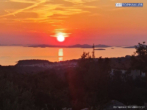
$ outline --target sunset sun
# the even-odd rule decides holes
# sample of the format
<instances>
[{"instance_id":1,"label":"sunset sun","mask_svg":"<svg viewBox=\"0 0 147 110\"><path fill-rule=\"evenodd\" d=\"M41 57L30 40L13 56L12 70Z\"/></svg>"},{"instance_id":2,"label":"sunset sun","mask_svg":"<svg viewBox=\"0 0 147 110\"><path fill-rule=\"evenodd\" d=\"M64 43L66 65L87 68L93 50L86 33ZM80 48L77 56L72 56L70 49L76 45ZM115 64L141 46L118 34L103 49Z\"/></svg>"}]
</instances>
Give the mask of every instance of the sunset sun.
<instances>
[{"instance_id":1,"label":"sunset sun","mask_svg":"<svg viewBox=\"0 0 147 110\"><path fill-rule=\"evenodd\" d=\"M66 33L64 29L57 29L56 28L55 33L54 35L51 35L51 37L55 37L56 38L58 42L64 42L65 41L68 36L69 38L69 34L72 34L70 33Z\"/></svg>"},{"instance_id":2,"label":"sunset sun","mask_svg":"<svg viewBox=\"0 0 147 110\"><path fill-rule=\"evenodd\" d=\"M57 39L59 42L63 42L65 39L64 35L60 34L58 36L57 34Z\"/></svg>"}]
</instances>

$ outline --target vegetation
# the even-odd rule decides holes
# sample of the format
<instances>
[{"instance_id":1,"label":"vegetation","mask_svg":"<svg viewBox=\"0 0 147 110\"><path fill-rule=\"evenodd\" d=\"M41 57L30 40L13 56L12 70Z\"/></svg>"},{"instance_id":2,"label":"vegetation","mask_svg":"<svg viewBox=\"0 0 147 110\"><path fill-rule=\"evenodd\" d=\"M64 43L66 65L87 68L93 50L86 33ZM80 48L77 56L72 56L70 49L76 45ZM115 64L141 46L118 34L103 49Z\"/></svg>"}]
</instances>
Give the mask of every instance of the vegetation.
<instances>
[{"instance_id":1,"label":"vegetation","mask_svg":"<svg viewBox=\"0 0 147 110\"><path fill-rule=\"evenodd\" d=\"M25 73L21 74L14 71L8 67L0 67L0 110L62 110L63 107L72 108L75 110L79 110L83 108L91 108L91 110L100 110L104 108L106 103L112 100L117 100L127 105L143 105L147 100L147 87L145 81L147 79L139 79L133 80L129 75L129 71L125 74L121 74L121 71L114 71L114 75L110 74L112 69L111 65L112 61L108 58L101 58L95 59L91 57L89 53L83 53L80 60L78 62L78 66L74 68L72 67L67 69L62 73L64 77L57 75L56 69L51 69L37 73L33 73L27 74ZM138 63L137 65L133 65L132 68L136 69L140 69L142 71L146 72L146 68L145 64L147 63L146 56L147 50L143 43L136 47L136 51L137 57L135 56L132 57L132 62Z\"/></svg>"},{"instance_id":2,"label":"vegetation","mask_svg":"<svg viewBox=\"0 0 147 110\"><path fill-rule=\"evenodd\" d=\"M147 44L146 46L144 41L143 43L139 43L137 47L136 45L136 50L135 54L132 58L132 67L141 71L142 72L146 72L147 74L147 65L146 67L147 63ZM136 55L138 56L135 56Z\"/></svg>"}]
</instances>

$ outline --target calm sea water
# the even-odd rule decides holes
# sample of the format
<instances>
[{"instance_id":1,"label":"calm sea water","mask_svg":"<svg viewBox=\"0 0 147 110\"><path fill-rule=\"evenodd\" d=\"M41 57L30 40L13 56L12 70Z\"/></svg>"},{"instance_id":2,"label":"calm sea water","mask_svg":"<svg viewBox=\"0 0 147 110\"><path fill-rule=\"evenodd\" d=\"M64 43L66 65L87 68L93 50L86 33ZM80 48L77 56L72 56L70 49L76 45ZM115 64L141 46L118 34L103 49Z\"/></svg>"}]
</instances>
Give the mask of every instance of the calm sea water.
<instances>
[{"instance_id":1,"label":"calm sea water","mask_svg":"<svg viewBox=\"0 0 147 110\"><path fill-rule=\"evenodd\" d=\"M80 58L83 52L90 52L91 55L92 49L93 48L49 48L51 47L43 48L36 48L30 47L12 46L0 46L0 65L15 65L19 60L32 59L39 59L48 60L53 62L57 61L61 61L73 59L77 59ZM122 57L128 55L132 55L135 51L135 49L131 48L113 47L108 47L110 48L105 48L105 50L95 50L95 56L98 57L102 56L103 58L106 57Z\"/></svg>"}]
</instances>

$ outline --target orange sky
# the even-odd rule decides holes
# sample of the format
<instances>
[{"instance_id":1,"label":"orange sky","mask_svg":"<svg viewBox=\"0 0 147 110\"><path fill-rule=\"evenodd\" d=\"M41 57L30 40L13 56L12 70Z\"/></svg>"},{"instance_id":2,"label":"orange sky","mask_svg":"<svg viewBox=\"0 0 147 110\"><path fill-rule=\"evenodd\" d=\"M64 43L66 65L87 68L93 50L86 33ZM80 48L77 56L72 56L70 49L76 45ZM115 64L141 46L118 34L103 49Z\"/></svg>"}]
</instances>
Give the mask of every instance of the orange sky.
<instances>
[{"instance_id":1,"label":"orange sky","mask_svg":"<svg viewBox=\"0 0 147 110\"><path fill-rule=\"evenodd\" d=\"M0 0L0 44L44 44L61 45L84 44L101 44L122 46L123 45L133 45L143 41L147 41L147 0ZM144 3L144 7L126 8L116 8L115 3L138 3ZM66 33L70 33L69 35L63 43L59 43L55 38L50 36L55 34L57 30Z\"/></svg>"}]
</instances>

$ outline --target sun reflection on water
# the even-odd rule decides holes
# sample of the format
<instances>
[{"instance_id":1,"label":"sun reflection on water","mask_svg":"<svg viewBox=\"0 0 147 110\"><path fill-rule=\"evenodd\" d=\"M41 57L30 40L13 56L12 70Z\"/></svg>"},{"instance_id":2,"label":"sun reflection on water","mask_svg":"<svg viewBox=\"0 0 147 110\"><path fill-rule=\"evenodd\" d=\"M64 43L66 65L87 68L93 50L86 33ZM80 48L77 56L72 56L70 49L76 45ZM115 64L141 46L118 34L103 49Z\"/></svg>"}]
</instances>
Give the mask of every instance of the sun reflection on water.
<instances>
[{"instance_id":1,"label":"sun reflection on water","mask_svg":"<svg viewBox=\"0 0 147 110\"><path fill-rule=\"evenodd\" d=\"M59 49L58 53L59 61L63 61L63 55L64 57L63 50L64 49Z\"/></svg>"}]
</instances>

